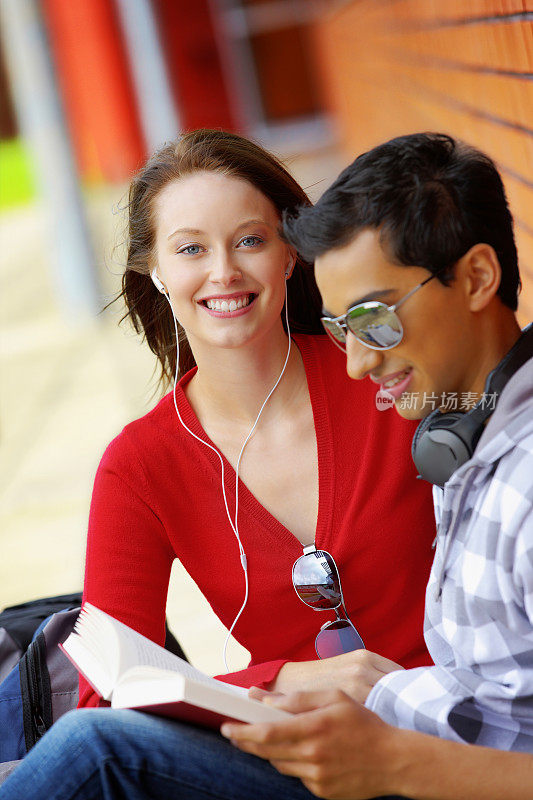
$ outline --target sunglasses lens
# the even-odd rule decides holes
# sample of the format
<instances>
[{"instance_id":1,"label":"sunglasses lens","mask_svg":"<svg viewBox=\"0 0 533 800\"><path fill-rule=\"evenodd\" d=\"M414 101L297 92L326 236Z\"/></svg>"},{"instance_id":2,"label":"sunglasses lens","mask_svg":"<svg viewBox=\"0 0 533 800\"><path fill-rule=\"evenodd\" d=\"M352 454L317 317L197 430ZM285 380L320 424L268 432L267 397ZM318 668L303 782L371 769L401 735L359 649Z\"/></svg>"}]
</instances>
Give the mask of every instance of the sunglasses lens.
<instances>
[{"instance_id":1,"label":"sunglasses lens","mask_svg":"<svg viewBox=\"0 0 533 800\"><path fill-rule=\"evenodd\" d=\"M364 649L364 644L362 639L353 625L348 620L337 620L326 625L318 634L315 641L315 646L317 654L320 659L327 658L346 653L359 649Z\"/></svg>"},{"instance_id":2,"label":"sunglasses lens","mask_svg":"<svg viewBox=\"0 0 533 800\"><path fill-rule=\"evenodd\" d=\"M385 349L395 346L401 341L403 334L403 329L400 321L396 314L388 309L384 304L375 302L361 303L351 310L347 317L347 325L350 331L364 344L377 349Z\"/></svg>"},{"instance_id":3,"label":"sunglasses lens","mask_svg":"<svg viewBox=\"0 0 533 800\"><path fill-rule=\"evenodd\" d=\"M316 609L336 609L342 601L339 576L335 565L329 554L323 551L316 551L300 557L293 566L293 585L300 599L308 605Z\"/></svg>"},{"instance_id":4,"label":"sunglasses lens","mask_svg":"<svg viewBox=\"0 0 533 800\"><path fill-rule=\"evenodd\" d=\"M331 321L326 318L323 318L322 321L323 326L328 334L332 339L338 343L343 344L345 343L345 334L344 330L338 323Z\"/></svg>"}]
</instances>

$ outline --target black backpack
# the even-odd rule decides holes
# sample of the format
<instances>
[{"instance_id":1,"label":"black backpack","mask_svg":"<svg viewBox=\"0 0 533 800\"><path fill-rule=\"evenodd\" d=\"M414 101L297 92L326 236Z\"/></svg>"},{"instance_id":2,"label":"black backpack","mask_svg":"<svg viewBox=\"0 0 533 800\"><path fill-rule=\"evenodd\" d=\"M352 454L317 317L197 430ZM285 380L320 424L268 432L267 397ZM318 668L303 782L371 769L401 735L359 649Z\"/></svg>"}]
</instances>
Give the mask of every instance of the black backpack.
<instances>
[{"instance_id":1,"label":"black backpack","mask_svg":"<svg viewBox=\"0 0 533 800\"><path fill-rule=\"evenodd\" d=\"M78 672L58 646L72 632L81 607L81 593L36 600L8 608L0 613L0 785L19 762L60 716L78 705ZM167 626L165 648L186 660L185 654Z\"/></svg>"}]
</instances>

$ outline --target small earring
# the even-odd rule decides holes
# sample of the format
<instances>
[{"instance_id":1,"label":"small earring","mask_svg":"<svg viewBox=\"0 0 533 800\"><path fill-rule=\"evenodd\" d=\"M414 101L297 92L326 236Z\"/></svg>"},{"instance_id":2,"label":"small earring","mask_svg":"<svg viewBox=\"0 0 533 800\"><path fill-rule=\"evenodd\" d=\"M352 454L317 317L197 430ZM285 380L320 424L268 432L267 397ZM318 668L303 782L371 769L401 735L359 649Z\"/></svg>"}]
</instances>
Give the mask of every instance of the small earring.
<instances>
[{"instance_id":1,"label":"small earring","mask_svg":"<svg viewBox=\"0 0 533 800\"><path fill-rule=\"evenodd\" d=\"M291 276L292 270L295 264L295 260L292 260L289 264L285 272L285 278L287 279Z\"/></svg>"}]
</instances>

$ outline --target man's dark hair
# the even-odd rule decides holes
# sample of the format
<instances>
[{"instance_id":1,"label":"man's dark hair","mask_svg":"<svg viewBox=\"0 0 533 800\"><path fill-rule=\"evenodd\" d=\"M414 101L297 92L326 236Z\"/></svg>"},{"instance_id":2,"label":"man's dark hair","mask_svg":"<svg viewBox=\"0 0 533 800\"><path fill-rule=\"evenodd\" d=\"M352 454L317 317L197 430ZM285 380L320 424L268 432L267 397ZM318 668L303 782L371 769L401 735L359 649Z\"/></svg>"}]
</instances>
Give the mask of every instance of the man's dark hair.
<instances>
[{"instance_id":1,"label":"man's dark hair","mask_svg":"<svg viewBox=\"0 0 533 800\"><path fill-rule=\"evenodd\" d=\"M296 215L284 214L284 235L303 257L311 261L325 252L347 244L364 228L380 229L382 245L389 256L400 265L423 266L432 273L445 270L439 280L447 286L453 277L453 265L476 243L486 243L494 248L503 271L498 295L505 305L515 310L520 283L512 218L501 179L492 159L471 146L440 133L420 133L395 138L361 155L345 169L314 206L301 208Z\"/></svg>"}]
</instances>

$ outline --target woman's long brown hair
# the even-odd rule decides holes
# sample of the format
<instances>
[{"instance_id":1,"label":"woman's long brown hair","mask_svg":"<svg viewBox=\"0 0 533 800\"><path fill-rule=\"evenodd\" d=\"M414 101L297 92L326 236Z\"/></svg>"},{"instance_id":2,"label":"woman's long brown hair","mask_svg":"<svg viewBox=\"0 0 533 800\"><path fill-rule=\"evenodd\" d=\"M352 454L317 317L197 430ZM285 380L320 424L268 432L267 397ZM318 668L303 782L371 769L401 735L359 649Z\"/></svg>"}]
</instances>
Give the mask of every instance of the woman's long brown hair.
<instances>
[{"instance_id":1,"label":"woman's long brown hair","mask_svg":"<svg viewBox=\"0 0 533 800\"><path fill-rule=\"evenodd\" d=\"M164 388L173 379L176 365L175 332L170 307L165 297L157 290L150 277L150 272L154 265L154 246L155 238L154 201L160 191L170 182L197 171L215 172L247 180L270 200L277 210L281 221L283 211L294 212L300 206L311 205L307 195L285 168L276 158L248 139L225 131L201 129L184 135L158 150L134 178L129 189L127 248L126 268L122 278L122 290L116 299L123 297L128 310L122 319L130 319L136 332L143 335L153 353L157 356L161 369L160 381ZM298 257L287 287L290 325L292 332L309 333L324 333L320 322L321 300L311 267ZM179 376L196 365L183 328L178 324L180 351Z\"/></svg>"}]
</instances>

